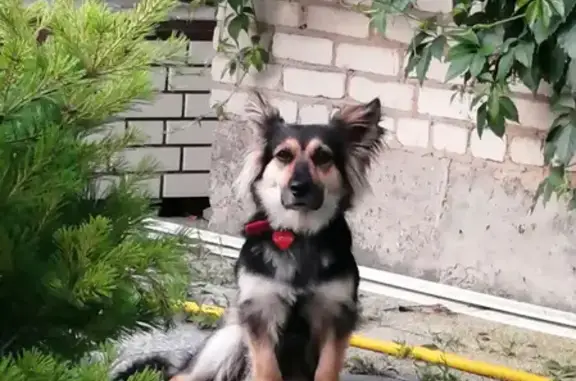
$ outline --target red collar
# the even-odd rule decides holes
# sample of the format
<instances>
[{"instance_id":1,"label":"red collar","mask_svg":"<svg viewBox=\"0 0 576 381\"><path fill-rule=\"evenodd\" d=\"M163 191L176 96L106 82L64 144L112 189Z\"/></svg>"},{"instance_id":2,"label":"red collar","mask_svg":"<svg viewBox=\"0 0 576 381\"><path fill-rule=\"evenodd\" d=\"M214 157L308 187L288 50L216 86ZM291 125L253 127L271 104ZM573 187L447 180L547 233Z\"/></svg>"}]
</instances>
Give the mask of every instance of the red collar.
<instances>
[{"instance_id":1,"label":"red collar","mask_svg":"<svg viewBox=\"0 0 576 381\"><path fill-rule=\"evenodd\" d=\"M292 244L295 238L295 236L293 232L285 230L273 230L270 224L267 220L257 220L252 222L248 223L244 226L244 231L247 236L255 236L267 232L272 231L272 240L278 249L282 250L287 250Z\"/></svg>"}]
</instances>

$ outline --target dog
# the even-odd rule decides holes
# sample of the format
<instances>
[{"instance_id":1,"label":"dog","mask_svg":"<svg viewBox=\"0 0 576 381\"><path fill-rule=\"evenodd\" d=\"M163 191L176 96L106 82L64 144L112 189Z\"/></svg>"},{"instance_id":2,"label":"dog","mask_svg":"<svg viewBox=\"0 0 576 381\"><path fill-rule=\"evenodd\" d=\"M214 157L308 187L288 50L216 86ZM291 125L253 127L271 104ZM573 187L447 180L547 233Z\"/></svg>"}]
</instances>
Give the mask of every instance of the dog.
<instances>
[{"instance_id":1,"label":"dog","mask_svg":"<svg viewBox=\"0 0 576 381\"><path fill-rule=\"evenodd\" d=\"M247 156L235 186L239 196L252 198L255 211L244 226L243 233L245 240L234 268L238 289L237 300L227 311L221 326L205 340L200 349L176 370L166 371L170 365L158 357L138 364L125 373L124 377L145 366L153 366L164 371L165 380L177 381L339 381L349 339L359 320L358 288L359 284L358 267L352 253L352 235L344 215L369 188L367 173L382 148L384 129L380 127L381 104L378 98L368 103L342 107L327 124L287 124L278 111L260 93L254 92L246 109L251 124L255 129L255 144Z\"/></svg>"}]
</instances>

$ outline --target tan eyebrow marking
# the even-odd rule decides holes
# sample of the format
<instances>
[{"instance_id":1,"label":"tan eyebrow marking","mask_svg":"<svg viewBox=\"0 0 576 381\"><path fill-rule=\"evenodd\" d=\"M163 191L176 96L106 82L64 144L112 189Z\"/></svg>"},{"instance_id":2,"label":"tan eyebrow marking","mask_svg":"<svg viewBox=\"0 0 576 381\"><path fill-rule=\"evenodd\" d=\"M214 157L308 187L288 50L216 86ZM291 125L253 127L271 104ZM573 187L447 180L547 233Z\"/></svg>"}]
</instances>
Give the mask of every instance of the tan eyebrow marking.
<instances>
[{"instance_id":1,"label":"tan eyebrow marking","mask_svg":"<svg viewBox=\"0 0 576 381\"><path fill-rule=\"evenodd\" d=\"M319 139L317 138L313 138L315 139L311 139L311 140L306 147L305 152L309 156L313 154L316 149L321 148L326 151L332 154L333 153L331 149Z\"/></svg>"},{"instance_id":2,"label":"tan eyebrow marking","mask_svg":"<svg viewBox=\"0 0 576 381\"><path fill-rule=\"evenodd\" d=\"M297 140L293 138L289 138L284 141L278 145L274 151L274 155L275 155L279 152L284 149L288 149L296 156L300 154L301 152L301 148Z\"/></svg>"}]
</instances>

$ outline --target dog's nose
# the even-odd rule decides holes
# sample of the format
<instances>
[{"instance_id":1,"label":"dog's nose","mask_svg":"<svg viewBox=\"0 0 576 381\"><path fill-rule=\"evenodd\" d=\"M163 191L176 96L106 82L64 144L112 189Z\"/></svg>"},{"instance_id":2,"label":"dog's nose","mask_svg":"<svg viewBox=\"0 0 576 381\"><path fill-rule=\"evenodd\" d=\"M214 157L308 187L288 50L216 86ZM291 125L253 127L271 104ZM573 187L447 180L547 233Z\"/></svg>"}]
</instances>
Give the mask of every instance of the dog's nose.
<instances>
[{"instance_id":1,"label":"dog's nose","mask_svg":"<svg viewBox=\"0 0 576 381\"><path fill-rule=\"evenodd\" d=\"M308 192L309 192L311 187L309 182L294 180L292 181L291 181L289 186L292 193L295 198L300 198L306 196Z\"/></svg>"}]
</instances>

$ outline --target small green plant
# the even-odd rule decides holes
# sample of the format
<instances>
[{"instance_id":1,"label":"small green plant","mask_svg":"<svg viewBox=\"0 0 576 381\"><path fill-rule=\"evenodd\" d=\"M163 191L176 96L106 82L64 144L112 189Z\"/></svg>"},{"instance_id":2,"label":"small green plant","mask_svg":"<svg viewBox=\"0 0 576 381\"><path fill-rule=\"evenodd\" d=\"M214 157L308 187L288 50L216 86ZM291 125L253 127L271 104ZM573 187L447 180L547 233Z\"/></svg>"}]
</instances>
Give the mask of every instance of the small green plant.
<instances>
[{"instance_id":1,"label":"small green plant","mask_svg":"<svg viewBox=\"0 0 576 381\"><path fill-rule=\"evenodd\" d=\"M548 360L544 365L545 372L547 376L551 377L555 381L567 380L571 380L576 379L576 366L571 364L561 364L554 360Z\"/></svg>"},{"instance_id":2,"label":"small green plant","mask_svg":"<svg viewBox=\"0 0 576 381\"><path fill-rule=\"evenodd\" d=\"M176 56L185 42L174 37L161 47L146 40L158 22L165 20L176 3L172 0L144 0L127 12L114 12L104 2L88 0L79 5L73 0L40 1L26 7L20 0L0 0L0 216L0 302L3 312L0 316L0 380L102 380L107 378L107 364L85 365L86 354L122 335L145 327L168 325L174 312L173 300L185 298L189 274L180 238L150 237L144 219L152 214L147 196L138 186L151 172L147 162L132 168L120 160L123 150L138 139L131 131L117 136L107 132L106 125L135 102L149 99L153 96L150 65ZM104 190L98 182L105 178L114 174L117 179ZM156 380L156 375L141 375L139 380Z\"/></svg>"}]
</instances>

